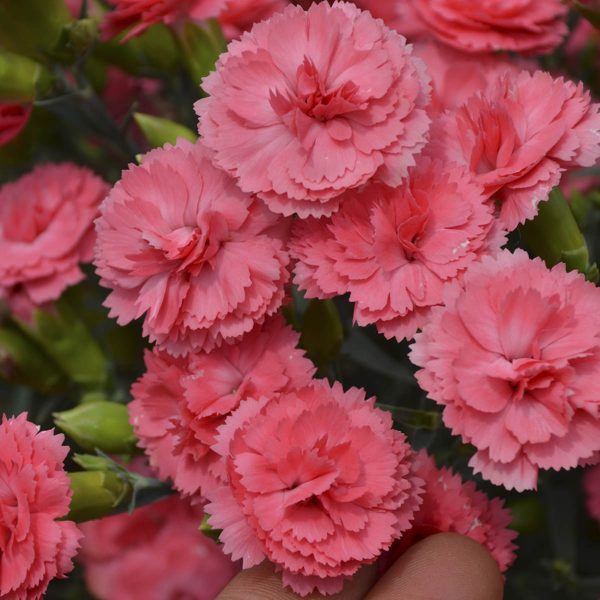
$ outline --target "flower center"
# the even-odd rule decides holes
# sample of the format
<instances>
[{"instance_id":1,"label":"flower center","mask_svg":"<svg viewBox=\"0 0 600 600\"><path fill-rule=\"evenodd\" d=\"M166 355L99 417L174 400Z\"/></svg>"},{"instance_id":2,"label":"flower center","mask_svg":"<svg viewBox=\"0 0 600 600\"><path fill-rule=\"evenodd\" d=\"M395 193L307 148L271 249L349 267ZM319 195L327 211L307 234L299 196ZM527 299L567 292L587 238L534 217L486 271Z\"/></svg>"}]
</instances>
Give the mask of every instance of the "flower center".
<instances>
[{"instance_id":1,"label":"flower center","mask_svg":"<svg viewBox=\"0 0 600 600\"><path fill-rule=\"evenodd\" d=\"M396 233L398 241L406 257L409 261L413 260L419 251L419 245L420 239L426 230L429 220L430 212L427 203L422 199L411 196L408 200L407 206L409 210L409 214L401 221L397 222L396 229Z\"/></svg>"},{"instance_id":2,"label":"flower center","mask_svg":"<svg viewBox=\"0 0 600 600\"><path fill-rule=\"evenodd\" d=\"M532 358L521 358L512 361L512 365L515 375L510 382L513 392L513 400L521 400L526 392L531 392L535 390L547 389L555 382L557 374L557 370L555 366L545 361Z\"/></svg>"}]
</instances>

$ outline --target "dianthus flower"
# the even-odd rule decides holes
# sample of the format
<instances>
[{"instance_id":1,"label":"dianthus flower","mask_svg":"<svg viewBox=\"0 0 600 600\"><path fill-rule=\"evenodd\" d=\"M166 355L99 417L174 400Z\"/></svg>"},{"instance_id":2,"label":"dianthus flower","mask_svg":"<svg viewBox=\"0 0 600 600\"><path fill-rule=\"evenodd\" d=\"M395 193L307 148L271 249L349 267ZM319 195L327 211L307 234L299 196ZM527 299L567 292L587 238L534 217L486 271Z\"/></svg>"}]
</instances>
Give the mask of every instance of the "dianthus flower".
<instances>
[{"instance_id":1,"label":"dianthus flower","mask_svg":"<svg viewBox=\"0 0 600 600\"><path fill-rule=\"evenodd\" d=\"M142 33L151 26L158 23L173 25L185 19L202 20L216 17L225 5L226 0L110 0L113 7L106 15L103 25L103 33L108 38L112 38L124 30L130 28L122 41L126 41Z\"/></svg>"},{"instance_id":2,"label":"dianthus flower","mask_svg":"<svg viewBox=\"0 0 600 600\"><path fill-rule=\"evenodd\" d=\"M540 259L531 260L524 251L503 251L495 257L486 257L470 267L463 279L464 288L457 285L446 290L444 307L435 308L422 333L418 334L410 355L412 362L422 368L417 373L418 382L433 400L444 406L444 423L477 449L469 464L493 483L520 491L537 487L538 469L570 469L600 450L599 400L596 383L600 380L600 291L576 272L567 273L562 262L550 271Z\"/></svg>"},{"instance_id":3,"label":"dianthus flower","mask_svg":"<svg viewBox=\"0 0 600 600\"><path fill-rule=\"evenodd\" d=\"M283 582L302 596L316 589L325 595L341 591L345 579L353 575L361 565L371 563L408 529L420 501L420 480L411 473L412 452L403 434L393 430L391 415L374 408L374 399L366 400L364 392L355 388L344 392L339 382L330 387L327 382L321 380L276 397L245 400L220 429L215 448L226 461L229 484L208 489L210 524L223 530L221 536L225 551L235 560L242 558L246 569L268 558L282 572Z\"/></svg>"},{"instance_id":4,"label":"dianthus flower","mask_svg":"<svg viewBox=\"0 0 600 600\"><path fill-rule=\"evenodd\" d=\"M585 472L583 479L583 483L586 499L586 505L589 513L600 525L600 465L596 465Z\"/></svg>"},{"instance_id":5,"label":"dianthus flower","mask_svg":"<svg viewBox=\"0 0 600 600\"><path fill-rule=\"evenodd\" d=\"M567 168L593 166L600 156L600 125L599 104L591 103L589 92L584 91L582 84L576 84L540 71L533 73L523 71L517 77L507 74L502 76L484 92L476 94L457 110L448 112L437 121L431 150L434 155L444 155L447 159L469 168L483 186L488 194L500 202L500 219L508 229L513 229L520 223L535 216L539 202L546 200L549 193L560 181L562 172Z\"/></svg>"},{"instance_id":6,"label":"dianthus flower","mask_svg":"<svg viewBox=\"0 0 600 600\"><path fill-rule=\"evenodd\" d=\"M258 194L273 211L287 215L296 213L302 217L328 215L337 210L344 192L375 178L393 186L399 184L426 141L429 121L424 109L429 100L429 83L422 62L414 58L404 38L353 5L341 2L324 3L311 5L307 12L297 6L290 6L230 44L228 52L221 56L214 72L204 79L203 88L211 96L197 101L196 110L200 118L199 128L205 144L214 151L214 163L236 177L241 190Z\"/></svg>"},{"instance_id":7,"label":"dianthus flower","mask_svg":"<svg viewBox=\"0 0 600 600\"><path fill-rule=\"evenodd\" d=\"M374 322L380 332L389 338L411 338L425 322L432 307L441 303L444 285L460 276L468 266L485 252L498 250L504 240L503 235L494 227L493 210L486 199L480 186L474 183L470 174L458 166L419 159L416 167L410 171L408 179L397 189L379 185L371 185L346 200L342 208L328 220L311 219L296 222L291 245L291 255L298 261L295 267L295 283L311 297L325 298L350 292L350 301L355 302L354 319L361 327Z\"/></svg>"},{"instance_id":8,"label":"dianthus flower","mask_svg":"<svg viewBox=\"0 0 600 600\"><path fill-rule=\"evenodd\" d=\"M31 113L31 107L26 105L9 103L0 103L0 146L8 143L18 136L24 128L28 121Z\"/></svg>"},{"instance_id":9,"label":"dianthus flower","mask_svg":"<svg viewBox=\"0 0 600 600\"><path fill-rule=\"evenodd\" d=\"M189 503L177 497L167 499L135 510L131 515L121 514L86 523L80 526L85 535L82 545L82 561L85 568L85 581L90 591L100 600L161 600L179 598L194 600L213 600L236 573L236 567L221 551L217 545L198 530L202 517L201 510L191 507Z\"/></svg>"},{"instance_id":10,"label":"dianthus flower","mask_svg":"<svg viewBox=\"0 0 600 600\"><path fill-rule=\"evenodd\" d=\"M460 476L447 467L438 468L433 458L423 450L416 455L414 462L414 471L425 483L424 487L423 502L414 520L413 531L416 537L441 532L452 532L467 536L486 547L503 573L514 562L516 546L512 543L518 534L509 528L511 517L509 510L504 507L504 501L498 498L491 499L484 493L478 490L473 481L463 482Z\"/></svg>"},{"instance_id":11,"label":"dianthus flower","mask_svg":"<svg viewBox=\"0 0 600 600\"><path fill-rule=\"evenodd\" d=\"M289 4L289 0L227 0L224 8L217 18L227 39L231 40L240 36L243 32L251 29L254 24L267 19L277 12L282 10Z\"/></svg>"},{"instance_id":12,"label":"dianthus flower","mask_svg":"<svg viewBox=\"0 0 600 600\"><path fill-rule=\"evenodd\" d=\"M103 204L101 217L96 221L98 237L95 263L103 286L113 289L105 303L121 325L144 316L143 333L172 355L179 355L196 350L210 351L221 343L235 341L279 308L284 298L284 285L290 277L287 268L289 258L282 241L287 231L287 224L268 211L262 202L238 189L230 177L213 166L206 150L200 145L180 140L175 147L169 145L146 154L140 166L130 165Z\"/></svg>"},{"instance_id":13,"label":"dianthus flower","mask_svg":"<svg viewBox=\"0 0 600 600\"><path fill-rule=\"evenodd\" d=\"M313 364L296 348L299 336L277 316L242 338L237 344L220 348L209 354L201 353L191 354L184 358L175 359L159 351L147 351L145 359L147 371L132 387L133 400L129 405L131 421L142 445L161 478L172 480L178 490L186 494L194 495L227 478L222 458L212 450L218 428L246 397L268 396L308 384L314 372Z\"/></svg>"},{"instance_id":14,"label":"dianthus flower","mask_svg":"<svg viewBox=\"0 0 600 600\"><path fill-rule=\"evenodd\" d=\"M479 0L475 3L470 0L404 0L396 3L396 13L392 23L401 33L411 38L419 35L432 36L442 42L463 51L477 53L504 51L517 52L523 54L542 54L549 53L561 44L568 31L566 23L567 6L560 0Z\"/></svg>"},{"instance_id":15,"label":"dianthus flower","mask_svg":"<svg viewBox=\"0 0 600 600\"><path fill-rule=\"evenodd\" d=\"M28 320L34 307L42 307L58 298L66 288L81 281L85 277L78 264L92 260L94 237L93 220L97 216L100 205L109 188L106 183L87 169L69 163L41 165L14 182L8 183L0 188L0 296L18 317Z\"/></svg>"},{"instance_id":16,"label":"dianthus flower","mask_svg":"<svg viewBox=\"0 0 600 600\"><path fill-rule=\"evenodd\" d=\"M72 559L77 551L81 535L74 522L60 520L68 514L71 495L69 480L62 464L68 452L68 447L63 444L64 436L54 434L50 431L40 431L38 426L28 421L25 413L17 417L8 419L4 415L0 427L0 479L2 486L0 497L0 596L5 600L36 600L42 597L50 581L55 578L64 578L73 567Z\"/></svg>"}]
</instances>

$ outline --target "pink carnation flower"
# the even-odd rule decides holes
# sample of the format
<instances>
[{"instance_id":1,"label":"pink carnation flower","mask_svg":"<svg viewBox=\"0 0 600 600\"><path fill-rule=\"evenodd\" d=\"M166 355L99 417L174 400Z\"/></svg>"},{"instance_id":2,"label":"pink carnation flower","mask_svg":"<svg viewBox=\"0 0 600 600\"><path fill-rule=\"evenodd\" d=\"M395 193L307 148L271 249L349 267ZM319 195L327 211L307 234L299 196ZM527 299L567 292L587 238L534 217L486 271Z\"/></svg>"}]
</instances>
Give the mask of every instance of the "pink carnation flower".
<instances>
[{"instance_id":1,"label":"pink carnation flower","mask_svg":"<svg viewBox=\"0 0 600 600\"><path fill-rule=\"evenodd\" d=\"M583 479L583 484L586 497L586 503L589 514L600 524L600 465L596 465L585 472Z\"/></svg>"},{"instance_id":2,"label":"pink carnation flower","mask_svg":"<svg viewBox=\"0 0 600 600\"><path fill-rule=\"evenodd\" d=\"M41 165L15 182L8 183L0 187L0 299L5 300L16 315L25 320L30 318L33 308L42 307L58 298L66 288L83 280L84 276L78 265L92 260L94 239L93 220L98 214L100 203L108 191L108 185L89 170L69 163Z\"/></svg>"},{"instance_id":3,"label":"pink carnation flower","mask_svg":"<svg viewBox=\"0 0 600 600\"><path fill-rule=\"evenodd\" d=\"M0 539L0 595L3 600L38 600L43 596L51 580L55 578L64 578L73 568L72 559L77 552L81 535L73 521L58 520L68 515L71 496L69 480L62 464L68 453L68 447L63 445L64 435L55 435L50 431L40 431L39 427L27 420L27 415L23 413L17 417L8 419L4 415L0 427L0 475L2 483L2 492L0 496L0 513L2 517L2 535Z\"/></svg>"},{"instance_id":4,"label":"pink carnation flower","mask_svg":"<svg viewBox=\"0 0 600 600\"><path fill-rule=\"evenodd\" d=\"M505 239L500 231L492 230L494 219L492 207L488 204L482 190L465 170L452 164L443 164L421 159L403 184L396 189L376 184L354 194L331 219L296 221L290 252L298 261L295 267L295 283L310 297L325 298L350 292L350 301L355 302L354 319L361 326L374 323L383 335L398 339L411 338L426 321L432 307L442 303L444 285L458 277L468 266L485 252L499 249Z\"/></svg>"},{"instance_id":5,"label":"pink carnation flower","mask_svg":"<svg viewBox=\"0 0 600 600\"><path fill-rule=\"evenodd\" d=\"M287 231L287 224L268 211L262 202L239 190L232 179L212 165L207 152L202 146L179 139L177 146L154 150L145 156L141 165L130 165L103 204L101 217L96 221L98 236L95 261L102 285L113 289L105 303L121 325L144 316L143 333L174 356L194 350L210 351L222 343L235 341L279 308L284 298L284 286L290 276L287 267L289 259L283 241Z\"/></svg>"},{"instance_id":6,"label":"pink carnation flower","mask_svg":"<svg viewBox=\"0 0 600 600\"><path fill-rule=\"evenodd\" d=\"M258 194L273 211L287 215L296 213L303 217L329 215L337 209L344 191L357 187L374 178L391 185L399 184L426 141L429 121L424 109L429 99L429 85L423 64L411 55L411 48L401 36L353 5L337 2L331 6L324 2L310 6L307 12L296 6L290 6L230 45L228 52L218 60L216 71L203 80L203 87L210 97L197 101L196 110L200 118L199 129L205 144L215 151L213 162L234 176L244 191Z\"/></svg>"},{"instance_id":7,"label":"pink carnation flower","mask_svg":"<svg viewBox=\"0 0 600 600\"><path fill-rule=\"evenodd\" d=\"M277 12L282 10L289 4L289 0L227 0L224 10L219 14L218 19L226 38L230 40L239 37L243 32L251 29L254 24L267 19Z\"/></svg>"},{"instance_id":8,"label":"pink carnation flower","mask_svg":"<svg viewBox=\"0 0 600 600\"><path fill-rule=\"evenodd\" d=\"M226 479L225 467L219 455L212 450L218 428L246 397L268 396L308 384L315 370L311 362L296 348L299 336L277 316L266 322L264 326L251 332L235 345L225 346L209 354L202 353L192 354L182 359L175 359L164 353L147 351L145 359L147 371L132 387L133 401L129 405L131 421L141 443L161 478L171 479L180 492L194 495Z\"/></svg>"},{"instance_id":9,"label":"pink carnation flower","mask_svg":"<svg viewBox=\"0 0 600 600\"><path fill-rule=\"evenodd\" d=\"M446 44L467 52L482 53L502 50L524 54L542 54L549 53L561 44L568 31L565 19L569 8L560 0L479 0L475 3L470 0L404 0L396 3L396 16L394 23L401 33L410 37L417 35L432 36Z\"/></svg>"},{"instance_id":10,"label":"pink carnation flower","mask_svg":"<svg viewBox=\"0 0 600 600\"><path fill-rule=\"evenodd\" d=\"M470 267L463 279L464 289L457 285L446 291L444 307L436 308L423 332L417 335L410 355L413 362L423 368L416 374L419 383L432 399L444 405L444 423L477 449L469 465L493 483L520 491L537 487L538 469L570 469L600 450L599 398L596 385L600 378L600 291L576 272L567 273L562 263L549 270L540 259L531 260L523 250L513 254L505 251L494 257L486 257Z\"/></svg>"},{"instance_id":11,"label":"pink carnation flower","mask_svg":"<svg viewBox=\"0 0 600 600\"><path fill-rule=\"evenodd\" d=\"M342 588L344 579L354 575L361 565L374 562L409 526L420 501L420 480L411 473L412 453L403 434L393 430L391 415L374 408L374 399L366 400L364 392L353 387L345 393L338 382L332 386L322 380L276 397L244 401L221 428L215 448L226 461L229 484L208 490L210 522L213 527L222 529L221 539L225 551L235 560L242 558L246 569L268 558L283 572L283 583L304 597L315 589L324 594L338 593Z\"/></svg>"},{"instance_id":12,"label":"pink carnation flower","mask_svg":"<svg viewBox=\"0 0 600 600\"><path fill-rule=\"evenodd\" d=\"M520 223L535 216L539 202L546 200L550 190L558 184L564 169L581 166L593 166L600 156L600 125L599 104L591 103L589 92L584 91L583 87L541 71L533 73L523 71L516 77L504 75L484 93L474 95L456 111L448 112L437 121L432 134L432 152L469 168L488 193L501 203L500 219L507 228L513 229Z\"/></svg>"},{"instance_id":13,"label":"pink carnation flower","mask_svg":"<svg viewBox=\"0 0 600 600\"><path fill-rule=\"evenodd\" d=\"M414 463L415 473L425 482L423 502L415 518L413 532L416 537L442 532L452 532L467 536L486 547L497 563L502 572L506 571L516 558L515 552L516 546L512 543L518 534L509 528L511 521L511 514L504 506L504 501L497 498L490 499L485 494L477 489L473 481L463 482L460 476L447 467L437 468L434 459L423 450L417 454Z\"/></svg>"},{"instance_id":14,"label":"pink carnation flower","mask_svg":"<svg viewBox=\"0 0 600 600\"><path fill-rule=\"evenodd\" d=\"M202 517L201 511L190 507L188 503L176 497L171 498L135 510L131 515L123 514L85 523L81 527L85 535L82 545L82 559L85 569L85 580L90 591L100 600L162 600L180 598L188 600L213 600L236 573L236 567L220 550L218 546L198 530Z\"/></svg>"},{"instance_id":15,"label":"pink carnation flower","mask_svg":"<svg viewBox=\"0 0 600 600\"><path fill-rule=\"evenodd\" d=\"M524 69L526 64L523 60L516 62L501 54L489 55L476 55L463 53L431 40L415 43L413 47L413 54L423 60L432 79L432 101L428 108L430 116L435 117L446 110L455 110L467 101L469 97L478 92L484 92L487 87L505 73L509 73L514 77Z\"/></svg>"},{"instance_id":16,"label":"pink carnation flower","mask_svg":"<svg viewBox=\"0 0 600 600\"><path fill-rule=\"evenodd\" d=\"M0 146L7 144L19 135L29 120L31 112L31 106L28 106L20 104L0 103Z\"/></svg>"},{"instance_id":17,"label":"pink carnation flower","mask_svg":"<svg viewBox=\"0 0 600 600\"><path fill-rule=\"evenodd\" d=\"M111 38L117 35L125 29L131 28L123 39L125 41L139 35L152 25L159 23L173 25L187 18L194 20L203 20L216 17L225 5L226 0L109 0L114 7L112 11L108 12L103 23L103 33L106 38Z\"/></svg>"}]
</instances>

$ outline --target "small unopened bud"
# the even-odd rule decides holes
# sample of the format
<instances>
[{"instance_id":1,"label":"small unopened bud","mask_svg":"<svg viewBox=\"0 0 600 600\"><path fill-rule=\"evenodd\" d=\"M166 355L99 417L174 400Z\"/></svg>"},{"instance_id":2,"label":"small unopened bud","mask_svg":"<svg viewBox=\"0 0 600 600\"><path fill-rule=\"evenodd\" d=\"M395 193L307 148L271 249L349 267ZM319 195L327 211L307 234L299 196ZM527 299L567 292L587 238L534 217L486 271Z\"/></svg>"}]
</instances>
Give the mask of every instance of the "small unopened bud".
<instances>
[{"instance_id":1,"label":"small unopened bud","mask_svg":"<svg viewBox=\"0 0 600 600\"><path fill-rule=\"evenodd\" d=\"M596 271L589 261L589 251L584 237L568 204L560 188L555 188L550 194L549 199L545 202L540 203L538 215L532 220L526 222L520 229L523 238L528 248L535 254L543 259L550 268L563 261L568 270L578 270L588 277L592 277Z\"/></svg>"},{"instance_id":2,"label":"small unopened bud","mask_svg":"<svg viewBox=\"0 0 600 600\"><path fill-rule=\"evenodd\" d=\"M69 474L71 489L73 493L69 513L67 518L76 522L82 522L99 518L109 515L131 494L131 485L111 471L82 471Z\"/></svg>"},{"instance_id":3,"label":"small unopened bud","mask_svg":"<svg viewBox=\"0 0 600 600\"><path fill-rule=\"evenodd\" d=\"M128 420L127 406L114 402L102 401L82 404L73 409L53 414L57 427L65 433L84 449L91 451L100 450L108 454L129 454L135 450L136 440L133 430Z\"/></svg>"},{"instance_id":4,"label":"small unopened bud","mask_svg":"<svg viewBox=\"0 0 600 600\"><path fill-rule=\"evenodd\" d=\"M183 138L192 142L196 141L197 135L186 127L170 120L138 112L134 114L134 118L138 126L139 126L151 147L161 147L166 143L175 144L178 138Z\"/></svg>"},{"instance_id":5,"label":"small unopened bud","mask_svg":"<svg viewBox=\"0 0 600 600\"><path fill-rule=\"evenodd\" d=\"M68 33L68 40L70 45L77 55L81 55L90 48L96 41L98 37L98 27L96 21L90 18L86 18L74 22L66 26Z\"/></svg>"}]
</instances>

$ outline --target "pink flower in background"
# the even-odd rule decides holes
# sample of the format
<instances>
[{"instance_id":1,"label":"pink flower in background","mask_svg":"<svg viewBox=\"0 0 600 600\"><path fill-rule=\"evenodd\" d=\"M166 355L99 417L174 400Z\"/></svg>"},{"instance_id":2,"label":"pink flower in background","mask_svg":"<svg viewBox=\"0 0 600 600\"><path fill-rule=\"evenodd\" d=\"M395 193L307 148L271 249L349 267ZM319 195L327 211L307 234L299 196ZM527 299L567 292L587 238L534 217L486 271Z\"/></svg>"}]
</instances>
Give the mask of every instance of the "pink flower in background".
<instances>
[{"instance_id":1,"label":"pink flower in background","mask_svg":"<svg viewBox=\"0 0 600 600\"><path fill-rule=\"evenodd\" d=\"M216 543L203 535L198 529L203 513L177 497L167 499L135 510L131 515L122 514L86 523L80 526L85 535L82 545L82 559L85 569L85 580L90 591L100 600L213 600L236 573L237 568L220 550Z\"/></svg>"},{"instance_id":2,"label":"pink flower in background","mask_svg":"<svg viewBox=\"0 0 600 600\"><path fill-rule=\"evenodd\" d=\"M412 452L403 434L392 429L391 415L374 408L374 399L366 400L364 392L354 387L345 393L338 382L331 387L326 381L321 380L276 397L245 400L220 429L215 448L226 461L229 484L208 490L210 522L212 526L223 530L220 537L225 551L235 560L242 558L246 569L268 558L283 572L283 582L303 597L314 590L327 594L339 593L345 581L364 564L371 563L408 529L420 501L420 480L411 473Z\"/></svg>"},{"instance_id":3,"label":"pink flower in background","mask_svg":"<svg viewBox=\"0 0 600 600\"><path fill-rule=\"evenodd\" d=\"M239 37L243 32L251 29L254 24L267 19L277 12L282 10L289 4L289 0L226 0L225 7L218 17L219 22L223 30L225 37L230 40Z\"/></svg>"},{"instance_id":4,"label":"pink flower in background","mask_svg":"<svg viewBox=\"0 0 600 600\"><path fill-rule=\"evenodd\" d=\"M577 272L567 273L562 262L550 271L540 259L531 260L524 251L503 251L495 257L486 257L470 267L463 279L464 289L458 285L446 290L444 307L436 308L423 332L417 335L409 358L422 369L416 375L419 383L432 399L444 406L444 423L477 449L469 464L493 483L520 491L537 487L538 469L570 469L600 450L600 401L596 385L600 378L600 291Z\"/></svg>"},{"instance_id":5,"label":"pink flower in background","mask_svg":"<svg viewBox=\"0 0 600 600\"><path fill-rule=\"evenodd\" d=\"M8 143L18 136L28 122L31 112L31 106L21 105L23 104L0 103L0 146Z\"/></svg>"},{"instance_id":6,"label":"pink flower in background","mask_svg":"<svg viewBox=\"0 0 600 600\"><path fill-rule=\"evenodd\" d=\"M296 213L302 217L328 215L337 210L344 192L375 178L393 186L399 184L426 141L429 121L424 109L429 100L429 83L423 64L413 57L403 38L353 5L335 2L332 7L326 3L312 5L307 12L296 6L290 6L266 22L255 25L251 32L230 44L228 52L220 57L215 71L203 80L203 88L210 96L195 103L200 118L199 129L205 144L214 151L213 161L235 177L242 190L258 194L273 211L287 215Z\"/></svg>"},{"instance_id":7,"label":"pink flower in background","mask_svg":"<svg viewBox=\"0 0 600 600\"><path fill-rule=\"evenodd\" d=\"M596 465L585 472L583 479L583 484L586 497L586 505L589 513L600 525L600 465Z\"/></svg>"},{"instance_id":8,"label":"pink flower in background","mask_svg":"<svg viewBox=\"0 0 600 600\"><path fill-rule=\"evenodd\" d=\"M425 483L422 505L415 517L413 528L416 538L439 532L452 532L467 536L486 547L498 564L501 571L506 571L516 558L514 540L518 534L509 528L511 521L511 514L504 506L504 501L497 498L490 499L486 494L478 490L473 481L463 482L460 476L447 467L437 468L434 459L423 450L417 454L414 463L414 471Z\"/></svg>"},{"instance_id":9,"label":"pink flower in background","mask_svg":"<svg viewBox=\"0 0 600 600\"><path fill-rule=\"evenodd\" d=\"M374 184L354 194L330 220L309 220L296 222L290 249L292 257L298 261L295 267L295 283L311 297L323 298L350 293L350 300L355 302L354 319L361 326L374 323L383 335L398 339L411 338L426 321L432 307L442 303L444 285L460 276L468 266L486 252L497 251L504 242L502 232L492 228L494 224L493 208L487 203L482 190L465 170L452 164L443 164L420 159L403 184L396 189Z\"/></svg>"},{"instance_id":10,"label":"pink flower in background","mask_svg":"<svg viewBox=\"0 0 600 600\"><path fill-rule=\"evenodd\" d=\"M175 148L169 145L146 154L141 165L130 165L103 204L101 217L96 221L98 236L95 262L103 286L113 289L106 302L111 314L122 325L144 316L143 333L165 350L176 356L197 350L210 351L224 342L233 342L277 310L283 301L285 284L289 277L287 267L289 259L283 240L287 234L287 223L269 212L263 203L238 189L231 178L213 166L203 146L180 140Z\"/></svg>"},{"instance_id":11,"label":"pink flower in background","mask_svg":"<svg viewBox=\"0 0 600 600\"><path fill-rule=\"evenodd\" d=\"M484 92L470 97L467 102L454 112L448 112L436 122L432 134L431 152L469 168L483 186L487 194L500 202L500 218L505 227L512 230L520 223L535 216L539 202L546 200L551 189L559 184L562 172L567 168L593 166L600 156L600 124L599 105L591 102L590 95L582 86L540 71L532 73L524 71L515 77L507 74L501 77Z\"/></svg>"},{"instance_id":12,"label":"pink flower in background","mask_svg":"<svg viewBox=\"0 0 600 600\"><path fill-rule=\"evenodd\" d=\"M262 328L255 329L235 345L225 346L209 354L202 353L192 354L183 359L174 359L167 354L155 351L146 353L146 372L132 387L133 402L129 404L131 420L137 435L152 463L163 479L171 479L177 489L186 494L195 495L226 479L225 468L221 457L212 450L218 428L245 398L267 396L308 384L315 370L312 364L297 347L299 336L277 316L267 321Z\"/></svg>"},{"instance_id":13,"label":"pink flower in background","mask_svg":"<svg viewBox=\"0 0 600 600\"><path fill-rule=\"evenodd\" d=\"M89 170L69 163L41 165L14 182L8 183L0 188L0 291L0 297L19 318L29 320L34 307L42 307L59 298L66 288L83 280L85 276L78 265L92 260L94 238L93 221L99 211L100 204L109 189L108 185Z\"/></svg>"},{"instance_id":14,"label":"pink flower in background","mask_svg":"<svg viewBox=\"0 0 600 600\"><path fill-rule=\"evenodd\" d=\"M216 17L225 5L226 0L109 0L114 8L107 13L103 25L103 32L106 38L112 38L126 29L130 28L123 40L126 41L142 33L149 27L158 23L173 25L185 19L202 20Z\"/></svg>"},{"instance_id":15,"label":"pink flower in background","mask_svg":"<svg viewBox=\"0 0 600 600\"><path fill-rule=\"evenodd\" d=\"M445 110L455 110L464 103L475 93L485 91L489 84L495 81L505 73L515 76L523 70L526 64L524 60L515 61L502 54L488 55L475 55L464 53L431 40L414 43L413 52L415 56L422 59L432 80L432 101L428 108L429 115L433 117L437 116Z\"/></svg>"},{"instance_id":16,"label":"pink flower in background","mask_svg":"<svg viewBox=\"0 0 600 600\"><path fill-rule=\"evenodd\" d=\"M446 44L467 52L480 53L484 52L507 51L525 54L542 54L549 53L561 44L568 31L565 19L569 8L560 0L476 0L403 0L396 3L397 15L393 22L401 33L410 37L416 35L432 36Z\"/></svg>"},{"instance_id":17,"label":"pink flower in background","mask_svg":"<svg viewBox=\"0 0 600 600\"><path fill-rule=\"evenodd\" d=\"M2 483L0 498L0 513L2 517L2 535L0 539L0 596L5 600L37 600L42 598L51 580L55 578L64 578L73 568L72 560L77 551L81 534L74 522L60 520L68 514L71 495L69 480L62 464L68 453L68 447L63 445L64 435L55 435L50 431L40 431L39 427L27 420L27 415L23 413L17 417L9 419L4 415L0 427L0 479Z\"/></svg>"}]
</instances>

